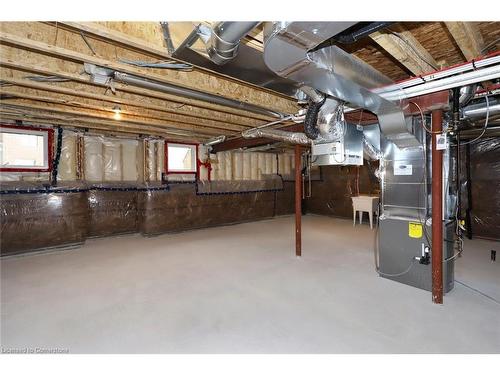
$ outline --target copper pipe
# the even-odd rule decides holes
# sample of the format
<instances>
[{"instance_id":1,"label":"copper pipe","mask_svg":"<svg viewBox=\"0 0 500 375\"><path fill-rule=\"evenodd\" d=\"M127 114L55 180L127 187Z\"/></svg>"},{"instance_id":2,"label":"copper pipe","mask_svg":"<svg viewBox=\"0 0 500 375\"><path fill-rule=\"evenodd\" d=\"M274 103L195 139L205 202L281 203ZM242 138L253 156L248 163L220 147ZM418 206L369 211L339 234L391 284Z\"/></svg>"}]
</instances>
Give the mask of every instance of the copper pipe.
<instances>
[{"instance_id":1,"label":"copper pipe","mask_svg":"<svg viewBox=\"0 0 500 375\"><path fill-rule=\"evenodd\" d=\"M442 174L443 154L443 150L436 150L436 142L438 134L432 134L432 149L431 153L432 161L432 299L435 304L443 304L443 234L442 211L442 191L443 187ZM442 110L434 110L432 113L432 132L442 132L442 118L443 114Z\"/></svg>"},{"instance_id":2,"label":"copper pipe","mask_svg":"<svg viewBox=\"0 0 500 375\"><path fill-rule=\"evenodd\" d=\"M295 145L295 229L296 251L296 256L299 257L301 256L301 227L302 205L302 194L301 192L302 188L301 153L301 145Z\"/></svg>"}]
</instances>

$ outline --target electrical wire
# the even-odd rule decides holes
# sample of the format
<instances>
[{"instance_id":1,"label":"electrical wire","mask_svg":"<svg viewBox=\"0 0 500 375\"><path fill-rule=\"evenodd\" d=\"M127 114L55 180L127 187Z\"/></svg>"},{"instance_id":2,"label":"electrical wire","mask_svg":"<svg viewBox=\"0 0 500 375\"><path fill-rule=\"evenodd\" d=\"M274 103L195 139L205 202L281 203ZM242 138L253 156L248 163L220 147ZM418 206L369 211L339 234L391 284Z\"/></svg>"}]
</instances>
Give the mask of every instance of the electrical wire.
<instances>
[{"instance_id":1,"label":"electrical wire","mask_svg":"<svg viewBox=\"0 0 500 375\"><path fill-rule=\"evenodd\" d=\"M483 48L482 48L481 52L482 54L486 52L492 47L496 45L496 44L500 42L500 38L497 38L497 39L491 42Z\"/></svg>"},{"instance_id":2,"label":"electrical wire","mask_svg":"<svg viewBox=\"0 0 500 375\"><path fill-rule=\"evenodd\" d=\"M389 30L390 33L398 38L402 41L409 47L413 50L416 55L422 60L435 70L439 69L440 68L433 63L427 60L427 58L423 56L422 55L416 48L398 33L391 30Z\"/></svg>"},{"instance_id":3,"label":"electrical wire","mask_svg":"<svg viewBox=\"0 0 500 375\"><path fill-rule=\"evenodd\" d=\"M428 128L427 127L425 122L425 118L423 112L421 108L416 102L412 101L410 101L409 104L411 104L415 105L418 109L420 113L422 121L422 125L427 132L431 134L442 134L442 131L435 131L435 132Z\"/></svg>"},{"instance_id":4,"label":"electrical wire","mask_svg":"<svg viewBox=\"0 0 500 375\"><path fill-rule=\"evenodd\" d=\"M490 114L489 100L487 94L485 97L487 108L486 116L485 121L483 128L483 129L480 135L472 140L468 141L469 142L460 143L460 146L466 145L475 142L481 138L484 134L486 131L488 125L489 119L489 112Z\"/></svg>"}]
</instances>

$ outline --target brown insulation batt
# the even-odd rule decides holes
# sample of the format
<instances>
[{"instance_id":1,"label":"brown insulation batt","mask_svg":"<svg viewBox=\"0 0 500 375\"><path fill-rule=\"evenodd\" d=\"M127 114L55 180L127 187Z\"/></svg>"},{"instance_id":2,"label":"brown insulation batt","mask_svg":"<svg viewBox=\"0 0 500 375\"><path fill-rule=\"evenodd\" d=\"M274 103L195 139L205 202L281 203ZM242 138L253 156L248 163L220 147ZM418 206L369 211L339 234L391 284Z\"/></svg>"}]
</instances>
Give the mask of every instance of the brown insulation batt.
<instances>
[{"instance_id":1,"label":"brown insulation batt","mask_svg":"<svg viewBox=\"0 0 500 375\"><path fill-rule=\"evenodd\" d=\"M462 217L466 217L467 208L470 208L470 219L471 223L472 237L478 237L495 240L500 240L500 138L497 137L493 138L484 138L470 144L470 175L471 201L469 205L468 198L466 176L466 145L461 146L461 177ZM464 143L470 141L465 139Z\"/></svg>"},{"instance_id":2,"label":"brown insulation batt","mask_svg":"<svg viewBox=\"0 0 500 375\"><path fill-rule=\"evenodd\" d=\"M89 219L88 214L87 194L84 190L80 192L54 193L13 194L2 195L0 215L1 221L1 240L0 247L2 256L49 248L82 244L87 236ZM43 186L31 185L30 190L43 188ZM17 185L18 191L27 188ZM2 186L2 190L7 187Z\"/></svg>"},{"instance_id":3,"label":"brown insulation batt","mask_svg":"<svg viewBox=\"0 0 500 375\"><path fill-rule=\"evenodd\" d=\"M143 193L134 190L126 191L88 190L88 197L90 214L89 233L89 237L98 237L123 234L138 232L138 210L137 206L138 198L138 194Z\"/></svg>"},{"instance_id":4,"label":"brown insulation batt","mask_svg":"<svg viewBox=\"0 0 500 375\"><path fill-rule=\"evenodd\" d=\"M141 195L139 201L139 212L141 227L141 232L145 235L154 235L162 233L181 231L191 229L243 222L273 217L275 213L275 191L250 192L254 190L265 190L266 187L262 186L262 181L218 181L216 187L210 185L198 188L207 195L197 195L195 184L172 184L169 191L148 191ZM214 188L225 193L225 194L215 194ZM227 194L229 192L238 192L235 194Z\"/></svg>"},{"instance_id":5,"label":"brown insulation batt","mask_svg":"<svg viewBox=\"0 0 500 375\"><path fill-rule=\"evenodd\" d=\"M377 168L376 161L369 165L366 160L364 165L359 167L359 175L357 166L342 167L340 166L325 166L321 168L322 181L312 181L312 196L304 201L307 213L352 218L352 202L351 197L359 194L364 195L379 193L379 183L373 172Z\"/></svg>"}]
</instances>

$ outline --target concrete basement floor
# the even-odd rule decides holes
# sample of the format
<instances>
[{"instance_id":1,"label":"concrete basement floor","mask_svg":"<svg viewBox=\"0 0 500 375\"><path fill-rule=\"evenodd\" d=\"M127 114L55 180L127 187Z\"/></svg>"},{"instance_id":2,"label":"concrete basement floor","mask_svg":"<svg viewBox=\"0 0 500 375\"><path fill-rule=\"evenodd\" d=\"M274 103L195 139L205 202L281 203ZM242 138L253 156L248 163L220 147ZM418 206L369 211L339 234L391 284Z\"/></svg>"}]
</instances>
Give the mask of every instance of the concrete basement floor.
<instances>
[{"instance_id":1,"label":"concrete basement floor","mask_svg":"<svg viewBox=\"0 0 500 375\"><path fill-rule=\"evenodd\" d=\"M459 284L446 296L444 306L432 305L430 293L378 277L373 268L373 233L367 225L353 227L349 220L307 215L303 219L303 257L297 260L294 255L294 218L290 217L148 238L137 235L91 240L81 249L1 260L1 348L68 348L70 353L500 353L500 305ZM464 256L457 262L457 278L500 300L500 261L489 262L490 250L499 247L499 243L476 240L467 242Z\"/></svg>"}]
</instances>

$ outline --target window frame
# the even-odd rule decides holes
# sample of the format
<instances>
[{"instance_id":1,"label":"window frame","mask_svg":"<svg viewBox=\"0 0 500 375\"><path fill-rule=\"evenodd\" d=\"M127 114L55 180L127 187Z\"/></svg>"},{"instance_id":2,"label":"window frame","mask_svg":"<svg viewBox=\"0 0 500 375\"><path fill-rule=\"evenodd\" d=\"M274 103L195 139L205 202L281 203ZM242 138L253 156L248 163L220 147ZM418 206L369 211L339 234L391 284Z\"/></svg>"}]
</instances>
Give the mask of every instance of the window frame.
<instances>
[{"instance_id":1,"label":"window frame","mask_svg":"<svg viewBox=\"0 0 500 375\"><path fill-rule=\"evenodd\" d=\"M53 159L54 133L54 129L50 128L44 128L32 126L20 126L14 125L0 124L0 131L4 129L9 129L5 132L17 134L27 134L46 133L46 147L47 167L10 167L0 166L0 172L51 172L53 168Z\"/></svg>"},{"instance_id":2,"label":"window frame","mask_svg":"<svg viewBox=\"0 0 500 375\"><path fill-rule=\"evenodd\" d=\"M182 142L176 141L171 141L165 140L164 147L164 169L166 175L172 174L185 175L195 175L197 178L199 174L199 162L198 158L199 150L199 144L197 143ZM195 146L195 161L194 159L195 167L195 171L186 171L168 170L168 148L169 144L176 145Z\"/></svg>"}]
</instances>

